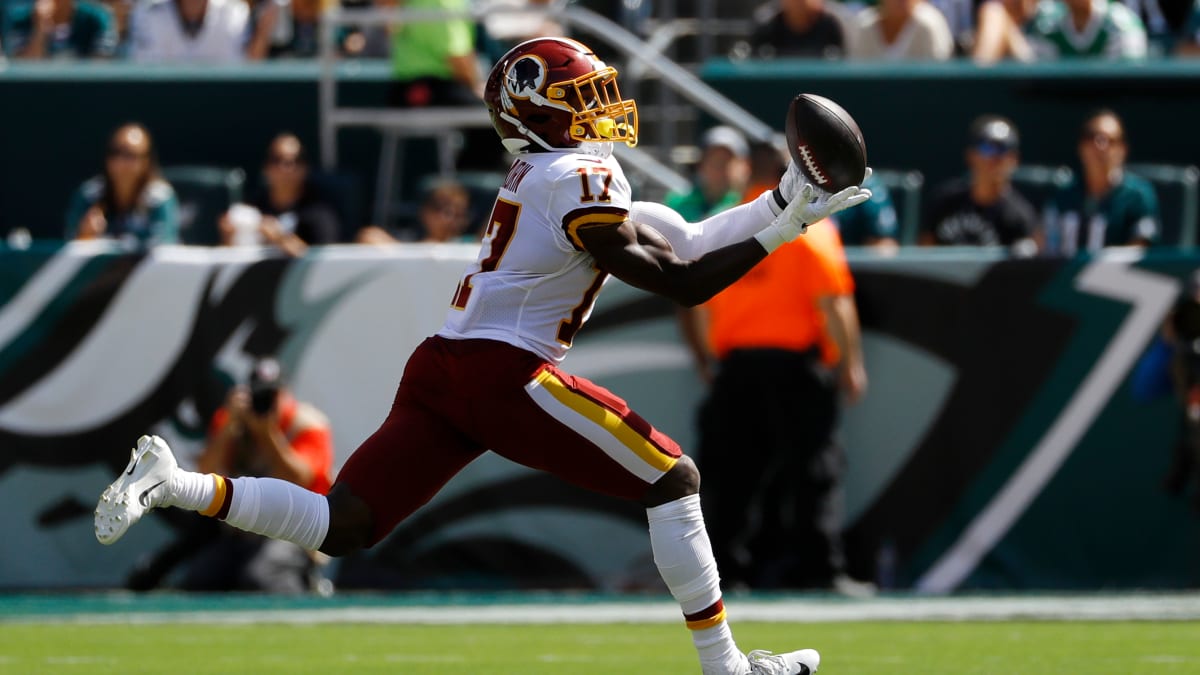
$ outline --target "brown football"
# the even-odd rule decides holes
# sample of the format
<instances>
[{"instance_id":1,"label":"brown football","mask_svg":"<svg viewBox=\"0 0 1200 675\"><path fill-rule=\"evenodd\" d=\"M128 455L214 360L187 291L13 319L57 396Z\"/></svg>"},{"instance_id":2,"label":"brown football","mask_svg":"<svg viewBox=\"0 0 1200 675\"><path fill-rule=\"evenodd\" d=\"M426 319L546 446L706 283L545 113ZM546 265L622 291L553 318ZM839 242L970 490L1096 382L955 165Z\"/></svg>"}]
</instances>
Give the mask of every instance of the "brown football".
<instances>
[{"instance_id":1,"label":"brown football","mask_svg":"<svg viewBox=\"0 0 1200 675\"><path fill-rule=\"evenodd\" d=\"M785 126L786 139L791 156L804 175L813 185L831 193L860 184L867 166L865 141L857 123L845 109L830 99L814 94L802 93L795 97L789 105Z\"/></svg>"}]
</instances>

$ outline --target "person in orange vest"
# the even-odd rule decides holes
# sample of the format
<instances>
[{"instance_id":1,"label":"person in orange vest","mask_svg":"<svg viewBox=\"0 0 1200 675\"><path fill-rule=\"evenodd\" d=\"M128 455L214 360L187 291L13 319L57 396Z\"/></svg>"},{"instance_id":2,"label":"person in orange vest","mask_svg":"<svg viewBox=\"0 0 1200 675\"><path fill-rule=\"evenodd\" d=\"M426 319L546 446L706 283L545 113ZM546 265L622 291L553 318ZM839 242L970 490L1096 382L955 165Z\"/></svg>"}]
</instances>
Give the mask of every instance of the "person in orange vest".
<instances>
[{"instance_id":1,"label":"person in orange vest","mask_svg":"<svg viewBox=\"0 0 1200 675\"><path fill-rule=\"evenodd\" d=\"M711 387L699 415L699 459L706 476L703 501L719 569L730 587L829 589L849 595L869 595L874 588L848 577L841 539L844 453L835 436L842 402L856 403L866 392L868 380L863 360L853 281L837 228L827 220L810 225L806 234L783 246L740 279L699 308L683 312L683 331L701 377Z\"/></svg>"}]
</instances>

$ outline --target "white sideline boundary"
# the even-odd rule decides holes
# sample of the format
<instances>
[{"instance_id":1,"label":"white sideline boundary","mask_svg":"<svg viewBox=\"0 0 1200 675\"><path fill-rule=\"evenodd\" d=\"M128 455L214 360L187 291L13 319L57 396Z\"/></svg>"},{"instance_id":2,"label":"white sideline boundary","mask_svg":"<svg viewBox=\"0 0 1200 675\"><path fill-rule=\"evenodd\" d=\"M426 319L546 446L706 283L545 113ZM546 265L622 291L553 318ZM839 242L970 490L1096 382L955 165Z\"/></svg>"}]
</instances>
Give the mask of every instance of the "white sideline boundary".
<instances>
[{"instance_id":1,"label":"white sideline boundary","mask_svg":"<svg viewBox=\"0 0 1200 675\"><path fill-rule=\"evenodd\" d=\"M833 599L766 600L729 598L728 610L731 621L792 622L822 623L868 621L998 621L1021 620L1067 621L1200 621L1200 594L1148 595L925 598L921 597L896 597L857 601ZM458 625L469 624L515 624L675 623L681 621L679 607L671 602L616 602L381 606L213 611L145 611L8 615L0 618L1 623L135 624L304 624L349 623Z\"/></svg>"}]
</instances>

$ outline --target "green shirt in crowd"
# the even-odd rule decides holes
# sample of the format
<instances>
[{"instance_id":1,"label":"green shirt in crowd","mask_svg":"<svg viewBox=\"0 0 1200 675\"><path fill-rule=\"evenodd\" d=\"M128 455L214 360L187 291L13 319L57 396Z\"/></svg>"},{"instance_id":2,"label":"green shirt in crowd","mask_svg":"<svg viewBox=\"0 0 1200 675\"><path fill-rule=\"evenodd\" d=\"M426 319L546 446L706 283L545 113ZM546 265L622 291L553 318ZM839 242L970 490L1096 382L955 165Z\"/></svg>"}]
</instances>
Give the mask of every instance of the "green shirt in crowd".
<instances>
[{"instance_id":1,"label":"green shirt in crowd","mask_svg":"<svg viewBox=\"0 0 1200 675\"><path fill-rule=\"evenodd\" d=\"M871 190L872 196L869 200L856 207L843 211L833 216L845 246L858 246L867 245L881 239L900 239L898 217L888 188L876 178L872 177L864 186Z\"/></svg>"},{"instance_id":2,"label":"green shirt in crowd","mask_svg":"<svg viewBox=\"0 0 1200 675\"><path fill-rule=\"evenodd\" d=\"M447 58L473 54L475 50L475 23L468 17L460 19L449 19L406 21L393 31L392 52L393 74L397 80L406 81L429 77L447 80L455 79ZM468 0L407 0L402 7L406 10L467 12L469 8Z\"/></svg>"},{"instance_id":3,"label":"green shirt in crowd","mask_svg":"<svg viewBox=\"0 0 1200 675\"><path fill-rule=\"evenodd\" d=\"M143 246L179 243L180 219L179 202L171 185L162 180L153 180L143 191L136 208L125 214L106 214L107 226L104 237ZM65 218L65 239L76 238L79 223L86 212L102 199L104 186L103 177L97 176L83 183L71 197Z\"/></svg>"},{"instance_id":4,"label":"green shirt in crowd","mask_svg":"<svg viewBox=\"0 0 1200 675\"><path fill-rule=\"evenodd\" d=\"M704 219L738 205L742 200L742 193L735 191L729 191L713 204L708 201L699 187L696 187L685 193L674 192L667 195L664 200L664 204L676 211L688 222L698 222Z\"/></svg>"},{"instance_id":5,"label":"green shirt in crowd","mask_svg":"<svg viewBox=\"0 0 1200 675\"><path fill-rule=\"evenodd\" d=\"M1082 183L1079 178L1052 196L1047 205L1044 220L1047 254L1072 256L1078 251L1095 251L1105 246L1127 245L1139 240L1153 243L1159 238L1161 230L1157 197L1152 185L1145 179L1126 172L1119 183L1099 199L1085 195Z\"/></svg>"},{"instance_id":6,"label":"green shirt in crowd","mask_svg":"<svg viewBox=\"0 0 1200 675\"><path fill-rule=\"evenodd\" d=\"M1091 0L1091 18L1082 30L1076 30L1070 13L1062 0L1042 0L1038 5L1036 13L1026 30L1028 40L1040 59L1073 58L1097 58L1120 59L1143 58L1147 55L1147 34L1141 19L1125 5L1115 0Z\"/></svg>"},{"instance_id":7,"label":"green shirt in crowd","mask_svg":"<svg viewBox=\"0 0 1200 675\"><path fill-rule=\"evenodd\" d=\"M46 52L49 57L68 56L79 58L106 58L115 55L118 41L117 26L110 10L102 4L88 0L77 0L70 22L53 30L48 38ZM9 3L7 10L3 12L0 30L4 47L10 56L14 56L24 49L34 34L34 1L23 3ZM0 8L4 7L5 2L0 2Z\"/></svg>"}]
</instances>

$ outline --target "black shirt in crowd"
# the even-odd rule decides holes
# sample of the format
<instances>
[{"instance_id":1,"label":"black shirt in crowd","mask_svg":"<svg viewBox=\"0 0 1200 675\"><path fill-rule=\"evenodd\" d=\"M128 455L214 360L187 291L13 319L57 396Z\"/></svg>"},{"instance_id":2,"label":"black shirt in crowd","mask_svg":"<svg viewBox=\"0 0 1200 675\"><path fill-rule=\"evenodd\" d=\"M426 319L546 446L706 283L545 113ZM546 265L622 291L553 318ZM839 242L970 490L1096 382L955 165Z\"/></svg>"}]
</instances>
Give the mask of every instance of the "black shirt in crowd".
<instances>
[{"instance_id":1,"label":"black shirt in crowd","mask_svg":"<svg viewBox=\"0 0 1200 675\"><path fill-rule=\"evenodd\" d=\"M781 15L777 13L767 22L756 27L749 41L752 58L840 58L845 52L845 41L841 25L831 13L825 11L805 33L796 33L786 26Z\"/></svg>"},{"instance_id":2,"label":"black shirt in crowd","mask_svg":"<svg viewBox=\"0 0 1200 675\"><path fill-rule=\"evenodd\" d=\"M287 208L278 208L272 205L267 192L264 190L259 193L253 205L265 216L273 216L280 221L282 227L295 233L301 240L310 245L320 245L337 243L341 237L341 225L339 217L333 206L323 198L312 184L308 182L299 201Z\"/></svg>"},{"instance_id":3,"label":"black shirt in crowd","mask_svg":"<svg viewBox=\"0 0 1200 675\"><path fill-rule=\"evenodd\" d=\"M1038 225L1038 217L1034 208L1023 196L1011 189L1001 195L995 203L985 206L977 204L972 200L969 181L965 178L952 181L938 190L932 198L923 223L923 230L932 235L934 242L940 245L988 246L993 245L1009 246L1021 240L1032 236Z\"/></svg>"}]
</instances>

